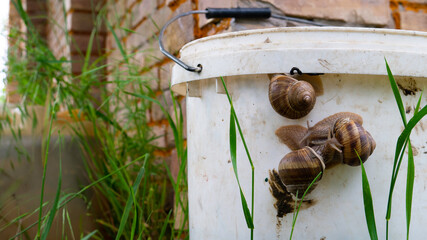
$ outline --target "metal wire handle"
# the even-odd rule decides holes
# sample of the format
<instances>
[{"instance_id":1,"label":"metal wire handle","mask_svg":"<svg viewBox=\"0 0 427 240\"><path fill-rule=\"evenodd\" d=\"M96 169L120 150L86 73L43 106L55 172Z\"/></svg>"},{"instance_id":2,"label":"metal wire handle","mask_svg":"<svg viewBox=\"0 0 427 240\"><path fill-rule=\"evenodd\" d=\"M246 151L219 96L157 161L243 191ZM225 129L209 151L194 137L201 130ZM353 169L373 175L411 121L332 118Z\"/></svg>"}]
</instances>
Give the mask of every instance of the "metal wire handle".
<instances>
[{"instance_id":1,"label":"metal wire handle","mask_svg":"<svg viewBox=\"0 0 427 240\"><path fill-rule=\"evenodd\" d=\"M190 15L195 14L206 14L206 18L230 18L263 19L267 19L271 17L279 19L313 25L316 26L326 26L326 25L308 20L299 18L289 17L281 15L272 14L270 8L208 8L205 10L198 10L186 12L178 15L169 20L162 28L159 35L159 43L160 51L166 56L188 71L200 73L204 67L200 64L195 67L188 65L174 56L165 49L162 41L164 33L167 27L172 23L179 18Z\"/></svg>"}]
</instances>

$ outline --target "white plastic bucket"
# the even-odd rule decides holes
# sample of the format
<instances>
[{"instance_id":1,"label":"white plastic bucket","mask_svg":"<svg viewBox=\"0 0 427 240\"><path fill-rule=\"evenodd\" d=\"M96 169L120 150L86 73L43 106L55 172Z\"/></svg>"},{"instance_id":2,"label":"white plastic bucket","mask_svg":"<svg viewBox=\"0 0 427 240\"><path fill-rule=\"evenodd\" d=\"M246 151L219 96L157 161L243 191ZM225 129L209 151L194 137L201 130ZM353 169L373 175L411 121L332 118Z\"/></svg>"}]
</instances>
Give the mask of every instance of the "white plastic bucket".
<instances>
[{"instance_id":1,"label":"white plastic bucket","mask_svg":"<svg viewBox=\"0 0 427 240\"><path fill-rule=\"evenodd\" d=\"M255 166L255 186L254 239L289 239L292 222L292 213L280 219L276 218L277 211L273 205L275 201L266 181L270 169L277 169L280 159L291 150L280 142L274 133L280 126L295 124L306 126L307 121L313 124L334 113L348 111L362 115L364 122L362 126L371 133L377 144L375 150L365 164L372 192L378 232L380 239L385 239L385 214L396 141L403 127L394 97L387 76L384 58L386 58L398 83L415 91L415 95L402 96L410 118L420 94L419 89L427 89L427 33L384 29L299 27L235 32L199 39L184 46L181 51L181 60L191 65L203 64L202 73L187 72L178 65L173 67L172 81L173 89L187 96L189 223L191 239L250 239L250 232L244 219L238 187L230 160L229 141L229 121L230 107L219 77L224 76ZM294 239L368 239L362 194L360 167L340 165L326 170L317 187L307 196L314 201L311 206L301 209L294 229ZM270 105L268 98L269 74L288 72L294 66L307 73L325 73L320 76L325 93L318 97L314 109L305 117L295 120L286 119L275 112ZM427 123L424 118L415 128L411 136L415 158L415 179L411 228L411 238L424 239L427 233L427 190L427 140L426 133ZM406 234L405 196L406 158L402 165L394 194L389 234L395 239L404 239ZM249 205L251 205L251 169L242 144L238 137L237 161L239 177ZM422 107L426 104L427 94L423 94Z\"/></svg>"}]
</instances>

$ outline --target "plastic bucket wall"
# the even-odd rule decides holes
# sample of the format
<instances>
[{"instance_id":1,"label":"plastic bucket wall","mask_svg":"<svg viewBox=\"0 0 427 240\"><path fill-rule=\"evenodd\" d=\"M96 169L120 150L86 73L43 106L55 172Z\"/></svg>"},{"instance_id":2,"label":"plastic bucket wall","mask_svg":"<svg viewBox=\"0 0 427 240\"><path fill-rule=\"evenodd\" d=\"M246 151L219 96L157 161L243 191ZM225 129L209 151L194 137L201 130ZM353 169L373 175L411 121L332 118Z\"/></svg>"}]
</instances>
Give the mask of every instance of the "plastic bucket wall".
<instances>
[{"instance_id":1,"label":"plastic bucket wall","mask_svg":"<svg viewBox=\"0 0 427 240\"><path fill-rule=\"evenodd\" d=\"M377 144L375 151L365 164L372 191L378 231L381 239L385 237L385 214L396 141L403 127L394 97L387 76L384 58L386 58L397 81L404 88L414 91L415 95L402 95L407 111L407 118L411 117L420 94L420 89L427 89L427 34L420 32L358 28L305 28L282 28L231 33L200 39L185 45L181 51L181 59L191 65L203 64L203 70L200 74L187 72L178 66L173 67L172 82L174 90L187 95L189 226L191 239L250 239L250 232L244 219L238 187L230 160L229 143L229 129L230 107L219 77L224 76L255 166L255 239L289 238L292 222L292 213L277 219L277 212L267 179L269 170L277 169L280 159L291 150L280 142L274 133L280 126L295 124L306 126L307 120L311 125L336 112L349 111L361 115L364 120L363 127L371 133ZM368 239L362 195L361 168L341 165L326 170L316 189L308 197L313 203L300 211L294 232L294 239ZM307 73L320 73L324 91L317 99L314 109L305 117L293 121L280 116L271 108L268 98L269 74L289 72L293 66ZM427 233L425 212L427 208L427 155L426 120L422 120L413 131L411 138L414 150L416 168L411 229L411 237L421 240ZM404 239L406 234L405 195L406 159L402 165L394 194L390 235L397 239ZM237 148L238 175L250 207L251 170L240 138L238 138ZM426 104L427 97L422 98L422 107Z\"/></svg>"}]
</instances>

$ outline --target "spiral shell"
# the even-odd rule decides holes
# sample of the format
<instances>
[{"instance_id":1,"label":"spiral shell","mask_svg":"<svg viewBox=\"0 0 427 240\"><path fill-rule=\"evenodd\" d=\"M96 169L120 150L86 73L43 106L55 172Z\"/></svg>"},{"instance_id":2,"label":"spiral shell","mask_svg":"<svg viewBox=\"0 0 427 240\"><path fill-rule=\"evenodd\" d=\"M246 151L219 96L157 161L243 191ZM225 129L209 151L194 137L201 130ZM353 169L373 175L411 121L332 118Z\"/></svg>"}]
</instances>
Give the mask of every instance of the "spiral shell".
<instances>
[{"instance_id":1,"label":"spiral shell","mask_svg":"<svg viewBox=\"0 0 427 240\"><path fill-rule=\"evenodd\" d=\"M293 78L283 75L275 75L271 80L269 86L269 99L272 106L275 111L282 116L292 119L297 119L307 115L313 108L315 104L316 100L315 90L310 83L303 81L299 81Z\"/></svg>"},{"instance_id":2,"label":"spiral shell","mask_svg":"<svg viewBox=\"0 0 427 240\"><path fill-rule=\"evenodd\" d=\"M360 161L365 162L368 158L373 152L376 146L375 140L373 138L360 124L348 118L338 119L334 126L334 134L336 139L342 146L342 159L343 163L352 166L356 166L360 165ZM360 160L357 155L357 153L360 157Z\"/></svg>"},{"instance_id":3,"label":"spiral shell","mask_svg":"<svg viewBox=\"0 0 427 240\"><path fill-rule=\"evenodd\" d=\"M298 197L302 196L308 187L313 181L319 173L324 171L325 167L323 160L312 148L308 147L304 147L304 148L290 152L283 157L279 164L279 175L281 180L286 187L289 192ZM309 190L309 192L312 191L317 183L321 179L321 175L312 186Z\"/></svg>"},{"instance_id":4,"label":"spiral shell","mask_svg":"<svg viewBox=\"0 0 427 240\"><path fill-rule=\"evenodd\" d=\"M348 118L356 122L361 125L363 124L363 119L360 115L350 112L340 112L329 116L323 119L317 123L312 127L308 126L308 121L307 123L308 129L304 137L300 140L302 145L312 146L321 143L325 142L328 138L329 133L333 130L334 124L339 120L344 118Z\"/></svg>"}]
</instances>

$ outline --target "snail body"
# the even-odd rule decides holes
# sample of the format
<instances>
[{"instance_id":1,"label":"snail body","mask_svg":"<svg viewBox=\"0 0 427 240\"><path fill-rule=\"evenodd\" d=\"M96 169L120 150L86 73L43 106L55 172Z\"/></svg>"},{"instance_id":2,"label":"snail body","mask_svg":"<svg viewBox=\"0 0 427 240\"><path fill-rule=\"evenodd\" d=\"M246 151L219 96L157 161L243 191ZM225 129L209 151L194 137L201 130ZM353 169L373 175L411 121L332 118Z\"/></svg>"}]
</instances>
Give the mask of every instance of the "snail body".
<instances>
[{"instance_id":1,"label":"snail body","mask_svg":"<svg viewBox=\"0 0 427 240\"><path fill-rule=\"evenodd\" d=\"M311 84L307 82L303 81L299 81L295 79L288 76L282 75L275 75L271 80L269 86L269 99L272 106L275 111L282 116L292 119L297 119L306 116L313 108L315 104L316 100L316 96L315 91Z\"/></svg>"},{"instance_id":2,"label":"snail body","mask_svg":"<svg viewBox=\"0 0 427 240\"><path fill-rule=\"evenodd\" d=\"M312 148L306 146L304 148L290 152L283 157L279 164L279 175L281 180L286 187L287 191L291 193L297 197L302 196L306 190L316 177L320 173L324 171L325 167L322 157L317 154ZM309 192L314 189L314 188L317 183L321 178L321 175L312 186L309 190Z\"/></svg>"}]
</instances>

